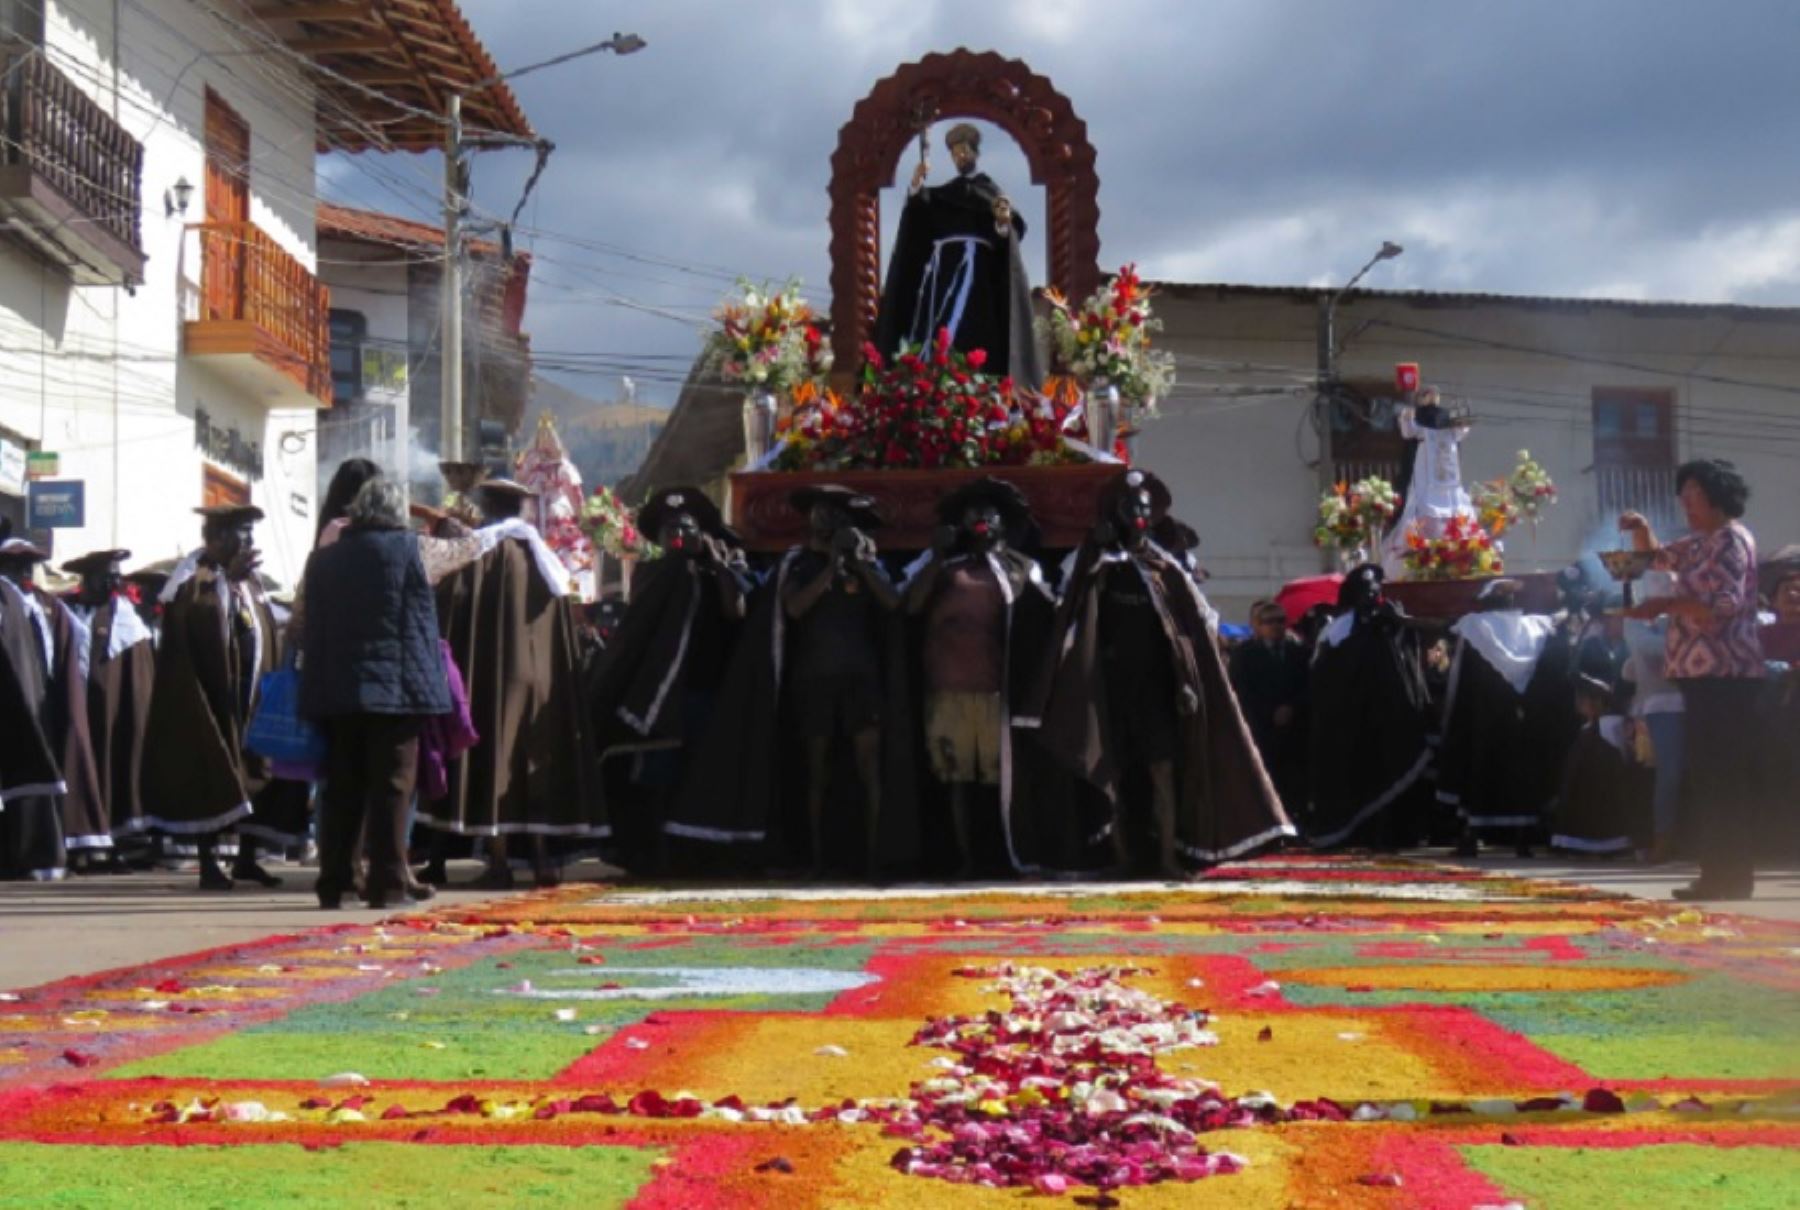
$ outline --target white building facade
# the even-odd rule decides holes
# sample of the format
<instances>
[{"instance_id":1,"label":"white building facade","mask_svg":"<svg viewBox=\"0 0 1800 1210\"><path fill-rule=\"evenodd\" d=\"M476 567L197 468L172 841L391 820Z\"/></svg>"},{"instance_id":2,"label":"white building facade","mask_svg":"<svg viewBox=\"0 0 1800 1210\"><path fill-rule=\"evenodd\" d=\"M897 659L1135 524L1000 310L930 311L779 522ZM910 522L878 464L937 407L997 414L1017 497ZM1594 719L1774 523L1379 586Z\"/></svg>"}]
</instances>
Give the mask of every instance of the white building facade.
<instances>
[{"instance_id":1,"label":"white building facade","mask_svg":"<svg viewBox=\"0 0 1800 1210\"><path fill-rule=\"evenodd\" d=\"M498 74L452 0L399 0L335 5L137 0L0 0L0 293L0 515L25 530L31 491L68 505L72 490L81 494L81 523L33 531L54 544L54 563L100 548L129 548L131 569L174 558L199 542L198 505L251 502L267 515L257 534L268 576L292 586L312 545L318 502L318 424L332 403L328 290L318 276L316 163L320 150L416 150L440 145L448 90ZM532 134L509 91L498 84L471 94L470 123L523 138ZM20 483L26 453L56 490Z\"/></svg>"},{"instance_id":2,"label":"white building facade","mask_svg":"<svg viewBox=\"0 0 1800 1210\"><path fill-rule=\"evenodd\" d=\"M1617 546L1616 517L1626 507L1647 512L1665 537L1680 531L1672 473L1681 462L1702 456L1731 459L1753 487L1747 521L1764 553L1800 540L1800 309L1358 290L1339 303L1334 318L1340 391L1329 449L1321 439L1316 377L1322 290L1220 285L1161 285L1155 305L1166 326L1160 342L1180 359L1181 384L1133 445L1135 459L1169 481L1179 514L1201 532L1210 592L1232 620L1288 579L1317 573L1330 562L1311 543L1320 491L1336 479L1394 473L1401 449L1393 426L1396 364L1419 363L1422 383L1439 387L1447 402L1466 405L1475 422L1460 451L1467 485L1511 473L1520 450L1529 450L1555 480L1560 498L1537 530L1515 529L1506 538L1509 570L1555 570L1587 551Z\"/></svg>"}]
</instances>

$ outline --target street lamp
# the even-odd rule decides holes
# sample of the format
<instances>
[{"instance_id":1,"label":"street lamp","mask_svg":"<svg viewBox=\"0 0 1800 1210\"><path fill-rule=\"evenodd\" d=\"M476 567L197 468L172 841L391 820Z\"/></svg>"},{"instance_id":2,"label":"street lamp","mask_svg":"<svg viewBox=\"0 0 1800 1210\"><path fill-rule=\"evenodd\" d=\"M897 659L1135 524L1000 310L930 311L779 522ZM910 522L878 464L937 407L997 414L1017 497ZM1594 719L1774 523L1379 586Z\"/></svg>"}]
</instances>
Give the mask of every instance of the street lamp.
<instances>
[{"instance_id":1,"label":"street lamp","mask_svg":"<svg viewBox=\"0 0 1800 1210\"><path fill-rule=\"evenodd\" d=\"M606 50L621 56L637 53L648 45L640 35L616 32L606 40L546 60L482 79L449 95L445 148L445 262L440 284L444 336L440 351L440 452L446 460L461 461L463 444L462 353L462 309L461 222L465 203L464 150L462 107L464 97L523 75ZM540 173L553 145L541 139L535 142ZM537 178L535 173L526 187L527 196ZM516 145L534 145L529 140L517 139Z\"/></svg>"},{"instance_id":2,"label":"street lamp","mask_svg":"<svg viewBox=\"0 0 1800 1210\"><path fill-rule=\"evenodd\" d=\"M1320 295L1319 301L1317 345L1317 392L1315 406L1318 411L1321 452L1319 466L1321 490L1329 490L1336 480L1336 469L1333 451L1333 423L1332 404L1337 376L1334 325L1336 308L1340 300L1378 263L1399 257L1405 251L1401 245L1385 239L1380 247L1346 283L1329 296Z\"/></svg>"}]
</instances>

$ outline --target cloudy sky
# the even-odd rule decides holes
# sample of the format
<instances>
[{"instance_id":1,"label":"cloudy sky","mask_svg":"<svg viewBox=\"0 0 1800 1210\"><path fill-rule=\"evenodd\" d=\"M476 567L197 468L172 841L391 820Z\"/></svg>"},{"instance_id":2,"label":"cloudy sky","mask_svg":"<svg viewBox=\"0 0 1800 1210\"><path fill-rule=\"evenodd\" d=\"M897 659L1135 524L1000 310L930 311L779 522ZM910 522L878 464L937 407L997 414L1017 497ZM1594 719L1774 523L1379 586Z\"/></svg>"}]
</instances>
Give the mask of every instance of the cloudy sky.
<instances>
[{"instance_id":1,"label":"cloudy sky","mask_svg":"<svg viewBox=\"0 0 1800 1210\"><path fill-rule=\"evenodd\" d=\"M1347 277L1384 238L1408 249L1370 280L1386 287L1800 304L1800 82L1794 70L1800 11L1790 0L1178 0L705 0L461 0L501 68L520 67L626 30L650 43L632 57L598 56L523 77L515 87L532 122L559 147L521 221L520 244L536 256L528 324L549 376L595 398L617 395L620 367L630 367L645 399L668 402L699 345L698 325L734 276L802 279L820 304L827 297L827 166L839 128L876 80L931 50L995 49L1050 77L1087 122L1101 177L1102 267L1133 261L1152 279L1319 284ZM422 215L440 170L428 157L377 168L328 165L322 188L337 199ZM527 153L479 156L476 203L491 214L511 213L531 164ZM982 164L1041 226L1042 192L1030 186L1017 148L991 137ZM1041 245L1030 266L1041 281Z\"/></svg>"}]
</instances>

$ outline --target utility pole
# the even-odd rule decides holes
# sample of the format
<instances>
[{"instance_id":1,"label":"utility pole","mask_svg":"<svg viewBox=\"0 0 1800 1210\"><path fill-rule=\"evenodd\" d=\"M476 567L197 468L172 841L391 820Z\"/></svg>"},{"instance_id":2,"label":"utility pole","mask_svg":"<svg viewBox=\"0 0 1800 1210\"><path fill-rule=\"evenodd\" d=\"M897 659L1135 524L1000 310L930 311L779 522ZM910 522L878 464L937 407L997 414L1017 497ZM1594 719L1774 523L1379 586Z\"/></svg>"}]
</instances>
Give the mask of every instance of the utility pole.
<instances>
[{"instance_id":1,"label":"utility pole","mask_svg":"<svg viewBox=\"0 0 1800 1210\"><path fill-rule=\"evenodd\" d=\"M602 51L610 51L619 56L636 53L648 44L636 34L615 33L611 38L540 62L482 79L449 94L445 139L445 260L442 277L440 457L446 461L464 461L463 372L463 305L464 281L461 240L462 221L468 207L464 154L470 149L464 137L462 110L464 96L478 93L504 81ZM483 137L477 139L476 147L533 145L532 140ZM540 173L550 144L538 140Z\"/></svg>"},{"instance_id":2,"label":"utility pole","mask_svg":"<svg viewBox=\"0 0 1800 1210\"><path fill-rule=\"evenodd\" d=\"M1376 253L1340 288L1328 296L1320 295L1318 303L1316 370L1317 381L1315 406L1318 412L1320 428L1319 482L1321 493L1331 490L1337 480L1333 444L1334 403L1337 379L1335 328L1335 310L1341 299L1379 262L1399 257L1405 249L1391 241L1384 241Z\"/></svg>"},{"instance_id":3,"label":"utility pole","mask_svg":"<svg viewBox=\"0 0 1800 1210\"><path fill-rule=\"evenodd\" d=\"M466 203L463 191L462 94L450 94L445 147L445 252L441 283L442 326L441 367L440 457L447 461L463 461L463 403L462 340L463 336L461 218Z\"/></svg>"}]
</instances>

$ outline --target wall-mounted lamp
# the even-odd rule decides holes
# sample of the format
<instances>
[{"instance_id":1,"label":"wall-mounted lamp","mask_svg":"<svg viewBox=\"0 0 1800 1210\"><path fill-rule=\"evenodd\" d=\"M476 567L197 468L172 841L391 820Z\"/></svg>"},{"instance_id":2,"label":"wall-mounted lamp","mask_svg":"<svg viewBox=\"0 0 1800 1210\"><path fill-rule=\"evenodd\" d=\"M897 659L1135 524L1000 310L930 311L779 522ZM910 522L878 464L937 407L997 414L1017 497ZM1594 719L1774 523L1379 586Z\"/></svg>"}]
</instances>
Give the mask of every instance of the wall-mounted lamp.
<instances>
[{"instance_id":1,"label":"wall-mounted lamp","mask_svg":"<svg viewBox=\"0 0 1800 1210\"><path fill-rule=\"evenodd\" d=\"M194 186L184 176L177 179L171 189L164 191L165 217L173 217L177 214L185 215L194 191Z\"/></svg>"}]
</instances>

